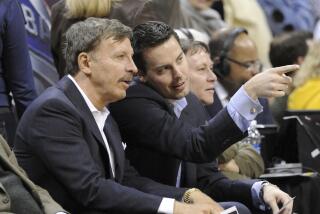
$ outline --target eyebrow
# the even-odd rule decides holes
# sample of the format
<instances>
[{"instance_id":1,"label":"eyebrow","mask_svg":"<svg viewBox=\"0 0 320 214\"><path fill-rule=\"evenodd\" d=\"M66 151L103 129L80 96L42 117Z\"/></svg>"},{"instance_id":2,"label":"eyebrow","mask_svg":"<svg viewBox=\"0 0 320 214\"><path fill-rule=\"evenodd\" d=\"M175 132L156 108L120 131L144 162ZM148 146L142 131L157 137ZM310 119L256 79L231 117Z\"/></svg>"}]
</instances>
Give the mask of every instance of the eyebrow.
<instances>
[{"instance_id":1,"label":"eyebrow","mask_svg":"<svg viewBox=\"0 0 320 214\"><path fill-rule=\"evenodd\" d=\"M177 61L181 56L182 58L183 53L184 55L183 50L178 56L176 59Z\"/></svg>"},{"instance_id":2,"label":"eyebrow","mask_svg":"<svg viewBox=\"0 0 320 214\"><path fill-rule=\"evenodd\" d=\"M208 64L204 62L200 64L197 66L197 68L205 66L205 67L209 66L207 67L211 67L215 64L212 63Z\"/></svg>"},{"instance_id":3,"label":"eyebrow","mask_svg":"<svg viewBox=\"0 0 320 214\"><path fill-rule=\"evenodd\" d=\"M155 70L159 70L163 68L164 67L168 66L168 64L162 64L164 65L155 66L154 70L155 68ZM177 60L184 54L183 51L182 51L175 60Z\"/></svg>"}]
</instances>

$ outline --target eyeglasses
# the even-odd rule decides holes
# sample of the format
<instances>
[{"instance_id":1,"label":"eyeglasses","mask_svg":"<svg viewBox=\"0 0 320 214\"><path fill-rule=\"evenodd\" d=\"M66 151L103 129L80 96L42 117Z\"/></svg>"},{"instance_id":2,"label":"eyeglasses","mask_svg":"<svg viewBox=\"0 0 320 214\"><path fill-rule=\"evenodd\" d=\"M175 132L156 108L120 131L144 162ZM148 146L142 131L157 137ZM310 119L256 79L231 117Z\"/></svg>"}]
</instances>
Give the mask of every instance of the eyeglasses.
<instances>
[{"instance_id":1,"label":"eyeglasses","mask_svg":"<svg viewBox=\"0 0 320 214\"><path fill-rule=\"evenodd\" d=\"M258 60L243 62L238 61L229 57L226 57L227 61L228 59L229 61L234 63L247 69L253 69L258 72L260 73L262 71L263 67L262 63Z\"/></svg>"}]
</instances>

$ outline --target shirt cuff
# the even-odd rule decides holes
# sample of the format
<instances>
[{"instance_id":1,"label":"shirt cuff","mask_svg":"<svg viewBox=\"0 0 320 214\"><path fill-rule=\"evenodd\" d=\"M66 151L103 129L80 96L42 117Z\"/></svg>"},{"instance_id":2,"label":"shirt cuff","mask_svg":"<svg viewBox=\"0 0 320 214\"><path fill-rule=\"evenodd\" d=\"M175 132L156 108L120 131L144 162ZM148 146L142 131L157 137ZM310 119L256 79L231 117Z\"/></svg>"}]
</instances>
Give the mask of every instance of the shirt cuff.
<instances>
[{"instance_id":1,"label":"shirt cuff","mask_svg":"<svg viewBox=\"0 0 320 214\"><path fill-rule=\"evenodd\" d=\"M265 211L266 209L265 203L264 202L262 198L260 198L260 194L262 186L262 184L266 182L267 181L259 181L254 183L251 189L252 198L254 207L255 207L261 210Z\"/></svg>"},{"instance_id":2,"label":"shirt cuff","mask_svg":"<svg viewBox=\"0 0 320 214\"><path fill-rule=\"evenodd\" d=\"M173 214L174 209L174 205L175 199L169 198L163 198L158 209L158 213L169 214Z\"/></svg>"},{"instance_id":3,"label":"shirt cuff","mask_svg":"<svg viewBox=\"0 0 320 214\"><path fill-rule=\"evenodd\" d=\"M244 132L248 129L251 120L255 119L256 116L263 111L263 107L260 103L259 100L253 100L247 93L242 86L232 97L229 102L227 106L227 109L229 114L235 123L243 133Z\"/></svg>"}]
</instances>

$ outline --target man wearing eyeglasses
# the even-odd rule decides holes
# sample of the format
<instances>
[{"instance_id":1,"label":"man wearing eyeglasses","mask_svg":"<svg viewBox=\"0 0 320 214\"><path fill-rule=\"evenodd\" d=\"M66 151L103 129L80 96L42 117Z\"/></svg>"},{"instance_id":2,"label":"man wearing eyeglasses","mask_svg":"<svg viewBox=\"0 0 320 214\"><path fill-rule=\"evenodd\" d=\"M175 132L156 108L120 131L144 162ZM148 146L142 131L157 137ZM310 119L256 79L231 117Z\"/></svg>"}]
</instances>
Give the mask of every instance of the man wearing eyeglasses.
<instances>
[{"instance_id":1,"label":"man wearing eyeglasses","mask_svg":"<svg viewBox=\"0 0 320 214\"><path fill-rule=\"evenodd\" d=\"M214 101L212 105L207 106L210 116L216 115L222 108L226 106L230 99L241 86L255 75L262 71L262 65L258 58L258 54L256 46L253 40L249 36L247 31L243 28L229 28L220 30L215 34L209 44L210 48L211 57L214 63L214 71L218 78L218 80L215 86ZM259 98L260 103L263 107L263 112L257 116L256 120L257 120L259 124L269 124L273 123L271 113L269 109L267 99Z\"/></svg>"},{"instance_id":2,"label":"man wearing eyeglasses","mask_svg":"<svg viewBox=\"0 0 320 214\"><path fill-rule=\"evenodd\" d=\"M214 103L206 106L207 110L212 117L216 115L220 110L228 104L230 99L241 86L255 75L262 71L262 65L258 58L258 54L256 46L254 42L249 36L247 31L243 28L230 28L220 30L215 34L210 42L210 47L211 57L214 63L214 72L218 78L218 80L215 84ZM232 179L255 178L259 177L264 171L264 163L260 154L255 150L253 146L245 144L238 143L228 148L218 159L220 170L228 177ZM256 117L256 119L259 124L273 124L271 112L268 105L268 100L264 98L259 98L259 102L263 107L263 112Z\"/></svg>"}]
</instances>

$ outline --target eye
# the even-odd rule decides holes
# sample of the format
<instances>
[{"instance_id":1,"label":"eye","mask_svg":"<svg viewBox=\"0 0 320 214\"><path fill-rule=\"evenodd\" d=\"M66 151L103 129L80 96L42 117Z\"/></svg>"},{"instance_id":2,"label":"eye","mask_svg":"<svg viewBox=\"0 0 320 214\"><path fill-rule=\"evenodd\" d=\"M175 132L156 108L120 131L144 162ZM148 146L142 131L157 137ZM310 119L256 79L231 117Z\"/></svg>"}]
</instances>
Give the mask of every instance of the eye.
<instances>
[{"instance_id":1,"label":"eye","mask_svg":"<svg viewBox=\"0 0 320 214\"><path fill-rule=\"evenodd\" d=\"M183 59L183 55L179 56L177 59L177 63L180 64L182 63Z\"/></svg>"},{"instance_id":2,"label":"eye","mask_svg":"<svg viewBox=\"0 0 320 214\"><path fill-rule=\"evenodd\" d=\"M116 58L121 59L122 59L126 56L124 54L120 54L116 56Z\"/></svg>"},{"instance_id":3,"label":"eye","mask_svg":"<svg viewBox=\"0 0 320 214\"><path fill-rule=\"evenodd\" d=\"M251 60L253 61L248 61L243 63L244 65L247 69L254 65L256 62L257 61Z\"/></svg>"},{"instance_id":4,"label":"eye","mask_svg":"<svg viewBox=\"0 0 320 214\"><path fill-rule=\"evenodd\" d=\"M159 74L160 75L165 73L170 70L170 66L164 66L156 70L157 74Z\"/></svg>"},{"instance_id":5,"label":"eye","mask_svg":"<svg viewBox=\"0 0 320 214\"><path fill-rule=\"evenodd\" d=\"M202 67L198 68L198 71L202 72L206 71L206 67Z\"/></svg>"}]
</instances>

